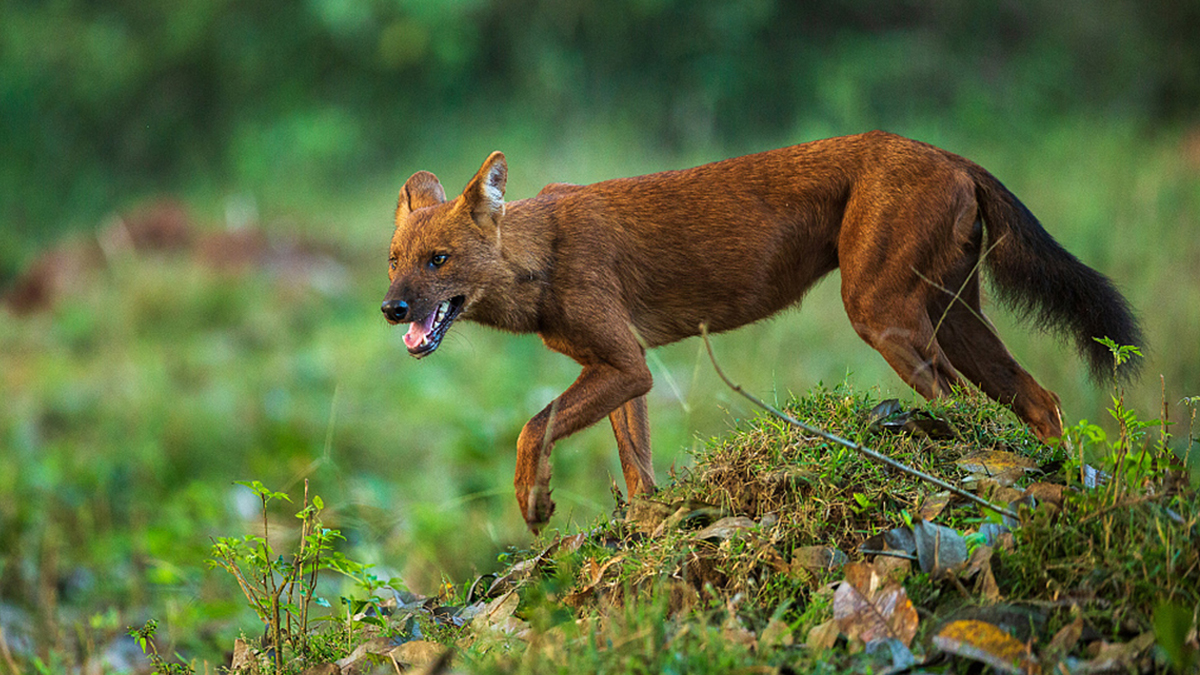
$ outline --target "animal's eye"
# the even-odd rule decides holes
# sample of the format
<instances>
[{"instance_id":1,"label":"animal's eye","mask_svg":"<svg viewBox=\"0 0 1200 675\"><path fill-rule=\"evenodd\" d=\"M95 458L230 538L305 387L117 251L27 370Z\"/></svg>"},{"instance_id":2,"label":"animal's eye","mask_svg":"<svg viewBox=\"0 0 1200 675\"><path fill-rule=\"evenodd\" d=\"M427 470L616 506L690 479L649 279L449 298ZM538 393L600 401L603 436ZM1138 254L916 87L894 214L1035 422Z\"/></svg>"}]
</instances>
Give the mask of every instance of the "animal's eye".
<instances>
[{"instance_id":1,"label":"animal's eye","mask_svg":"<svg viewBox=\"0 0 1200 675\"><path fill-rule=\"evenodd\" d=\"M448 258L448 255L443 253L436 253L431 256L430 263L433 267L439 267L445 264Z\"/></svg>"},{"instance_id":2,"label":"animal's eye","mask_svg":"<svg viewBox=\"0 0 1200 675\"><path fill-rule=\"evenodd\" d=\"M392 256L389 260L389 269L394 272L398 267L398 259Z\"/></svg>"}]
</instances>

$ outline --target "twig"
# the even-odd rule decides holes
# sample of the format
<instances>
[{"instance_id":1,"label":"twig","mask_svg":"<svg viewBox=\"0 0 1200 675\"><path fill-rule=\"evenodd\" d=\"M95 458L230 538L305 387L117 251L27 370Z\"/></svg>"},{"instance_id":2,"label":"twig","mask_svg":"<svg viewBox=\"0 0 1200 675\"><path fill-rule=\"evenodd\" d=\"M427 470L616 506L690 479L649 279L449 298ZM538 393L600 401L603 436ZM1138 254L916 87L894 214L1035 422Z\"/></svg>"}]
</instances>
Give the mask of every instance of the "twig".
<instances>
[{"instance_id":1,"label":"twig","mask_svg":"<svg viewBox=\"0 0 1200 675\"><path fill-rule=\"evenodd\" d=\"M865 549L859 549L859 553L866 555L892 557L914 561L919 561L919 557L902 551Z\"/></svg>"},{"instance_id":2,"label":"twig","mask_svg":"<svg viewBox=\"0 0 1200 675\"><path fill-rule=\"evenodd\" d=\"M707 323L700 323L701 335L715 370L724 383L734 391L781 420L817 436L855 451L875 461L909 475L931 483L943 489L1007 516L1019 519L1019 515L1011 510L994 504L978 496L935 477L905 465L860 444L847 440L818 428L802 422L778 410L746 391L727 377L717 362L708 336Z\"/></svg>"}]
</instances>

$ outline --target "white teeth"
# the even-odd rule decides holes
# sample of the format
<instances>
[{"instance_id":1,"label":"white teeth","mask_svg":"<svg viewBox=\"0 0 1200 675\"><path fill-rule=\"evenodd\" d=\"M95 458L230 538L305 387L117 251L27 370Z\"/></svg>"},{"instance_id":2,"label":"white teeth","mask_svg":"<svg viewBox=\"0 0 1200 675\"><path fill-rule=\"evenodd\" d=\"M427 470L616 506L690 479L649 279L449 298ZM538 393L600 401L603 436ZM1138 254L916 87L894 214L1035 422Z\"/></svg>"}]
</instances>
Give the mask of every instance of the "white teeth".
<instances>
[{"instance_id":1,"label":"white teeth","mask_svg":"<svg viewBox=\"0 0 1200 675\"><path fill-rule=\"evenodd\" d=\"M439 324L443 321L448 310L450 305L449 301L445 301L438 306L435 318L435 325Z\"/></svg>"}]
</instances>

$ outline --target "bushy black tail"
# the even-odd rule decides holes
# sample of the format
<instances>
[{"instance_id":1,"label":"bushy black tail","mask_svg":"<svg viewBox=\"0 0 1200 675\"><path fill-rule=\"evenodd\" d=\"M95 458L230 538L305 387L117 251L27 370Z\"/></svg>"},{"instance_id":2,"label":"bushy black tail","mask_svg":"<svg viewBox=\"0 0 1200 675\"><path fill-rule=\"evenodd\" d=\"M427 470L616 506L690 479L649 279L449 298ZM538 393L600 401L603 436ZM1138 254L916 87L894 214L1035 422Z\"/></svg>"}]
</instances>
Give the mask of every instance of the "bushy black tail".
<instances>
[{"instance_id":1,"label":"bushy black tail","mask_svg":"<svg viewBox=\"0 0 1200 675\"><path fill-rule=\"evenodd\" d=\"M1084 264L1055 241L1028 209L992 175L976 165L973 169L978 200L988 237L985 264L1002 301L1042 328L1070 336L1081 354L1088 360L1092 379L1105 383L1113 374L1113 357L1109 349L1092 338L1108 337L1119 345L1144 346L1142 332L1130 305L1108 278ZM1134 360L1126 363L1116 375L1121 379L1130 379L1140 365Z\"/></svg>"}]
</instances>

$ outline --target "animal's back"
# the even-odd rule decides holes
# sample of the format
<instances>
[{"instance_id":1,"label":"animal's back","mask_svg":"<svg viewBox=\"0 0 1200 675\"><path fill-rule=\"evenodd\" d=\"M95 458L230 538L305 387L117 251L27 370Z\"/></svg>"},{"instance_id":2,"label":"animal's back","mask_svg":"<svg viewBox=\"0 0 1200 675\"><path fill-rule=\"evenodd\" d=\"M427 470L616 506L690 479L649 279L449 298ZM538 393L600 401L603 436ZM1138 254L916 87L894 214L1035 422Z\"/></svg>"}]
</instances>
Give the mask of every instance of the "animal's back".
<instances>
[{"instance_id":1,"label":"animal's back","mask_svg":"<svg viewBox=\"0 0 1200 675\"><path fill-rule=\"evenodd\" d=\"M648 347L696 335L703 320L717 333L765 318L800 300L813 283L838 266L838 237L846 203L865 166L875 166L876 155L919 157L931 162L946 162L937 149L889 134L874 133L823 140L715 162L700 166L548 191L541 199L556 200L555 217L560 229L559 258L567 264L558 274L588 275L593 283L612 283ZM596 267L612 270L610 278L596 275Z\"/></svg>"}]
</instances>

